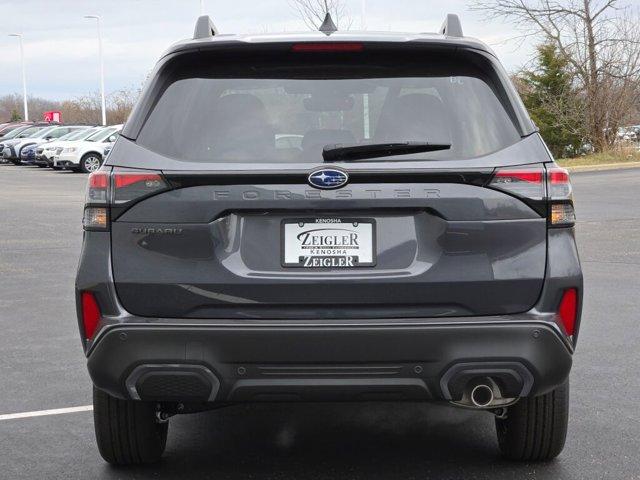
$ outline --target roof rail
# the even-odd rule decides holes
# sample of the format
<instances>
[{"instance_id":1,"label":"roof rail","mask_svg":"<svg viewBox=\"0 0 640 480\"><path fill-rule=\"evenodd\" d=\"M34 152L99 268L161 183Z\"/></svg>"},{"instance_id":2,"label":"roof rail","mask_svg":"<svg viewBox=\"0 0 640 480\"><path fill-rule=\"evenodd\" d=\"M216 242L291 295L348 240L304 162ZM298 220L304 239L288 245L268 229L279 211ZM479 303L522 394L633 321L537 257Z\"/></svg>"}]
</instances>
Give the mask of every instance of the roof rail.
<instances>
[{"instance_id":1,"label":"roof rail","mask_svg":"<svg viewBox=\"0 0 640 480\"><path fill-rule=\"evenodd\" d=\"M463 37L463 33L461 23L458 15L454 14L447 14L446 18L441 27L439 33L451 37Z\"/></svg>"},{"instance_id":2,"label":"roof rail","mask_svg":"<svg viewBox=\"0 0 640 480\"><path fill-rule=\"evenodd\" d=\"M207 14L202 16L198 17L195 28L194 32L193 39L200 39L212 37L218 34L218 32L210 17Z\"/></svg>"}]
</instances>

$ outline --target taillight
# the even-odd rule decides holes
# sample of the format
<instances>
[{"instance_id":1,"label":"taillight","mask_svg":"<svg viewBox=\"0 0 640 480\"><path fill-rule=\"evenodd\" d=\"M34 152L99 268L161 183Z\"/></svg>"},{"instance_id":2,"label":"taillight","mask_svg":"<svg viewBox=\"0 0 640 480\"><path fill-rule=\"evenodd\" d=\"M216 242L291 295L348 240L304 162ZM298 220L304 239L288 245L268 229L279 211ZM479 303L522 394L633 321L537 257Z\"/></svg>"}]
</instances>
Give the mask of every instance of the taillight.
<instances>
[{"instance_id":1,"label":"taillight","mask_svg":"<svg viewBox=\"0 0 640 480\"><path fill-rule=\"evenodd\" d=\"M575 332L578 308L578 297L576 288L572 288L564 291L563 296L559 305L558 312L566 333L569 336L573 336Z\"/></svg>"},{"instance_id":2,"label":"taillight","mask_svg":"<svg viewBox=\"0 0 640 480\"><path fill-rule=\"evenodd\" d=\"M292 51L297 53L308 52L362 52L365 46L361 43L353 42L318 42L314 43L308 42L310 43L300 43L294 44L291 48Z\"/></svg>"},{"instance_id":3,"label":"taillight","mask_svg":"<svg viewBox=\"0 0 640 480\"><path fill-rule=\"evenodd\" d=\"M549 223L553 226L571 226L575 224L575 214L572 196L572 188L568 171L556 166L552 166L547 169L548 199L549 197Z\"/></svg>"},{"instance_id":4,"label":"taillight","mask_svg":"<svg viewBox=\"0 0 640 480\"><path fill-rule=\"evenodd\" d=\"M496 171L488 185L493 188L510 193L521 198L538 202L546 199L549 205L548 220L550 225L556 227L571 226L575 224L575 215L572 197L572 189L568 171L553 165L546 169L541 165L530 167L515 167L501 168Z\"/></svg>"},{"instance_id":5,"label":"taillight","mask_svg":"<svg viewBox=\"0 0 640 480\"><path fill-rule=\"evenodd\" d=\"M545 193L544 168L540 167L515 167L503 168L496 171L489 185L494 188L511 193L515 195L533 200L543 200Z\"/></svg>"},{"instance_id":6,"label":"taillight","mask_svg":"<svg viewBox=\"0 0 640 480\"><path fill-rule=\"evenodd\" d=\"M137 171L133 170L129 171L119 169L112 171L113 187L113 203L118 205L127 203L132 201L169 188L168 184L164 179L161 174L153 172Z\"/></svg>"},{"instance_id":7,"label":"taillight","mask_svg":"<svg viewBox=\"0 0 640 480\"><path fill-rule=\"evenodd\" d=\"M91 231L103 231L108 230L108 214L109 192L110 175L108 171L104 170L99 170L89 175L85 199L85 205L83 219L83 229Z\"/></svg>"},{"instance_id":8,"label":"taillight","mask_svg":"<svg viewBox=\"0 0 640 480\"><path fill-rule=\"evenodd\" d=\"M155 193L171 188L160 173L147 171L134 170L118 168L111 170L100 170L90 175L88 181L83 222L84 230L105 231L109 229L110 206L124 206Z\"/></svg>"},{"instance_id":9,"label":"taillight","mask_svg":"<svg viewBox=\"0 0 640 480\"><path fill-rule=\"evenodd\" d=\"M99 323L101 316L100 310L94 294L91 292L82 292L81 296L82 316L82 320L86 339L91 339L94 335Z\"/></svg>"}]
</instances>

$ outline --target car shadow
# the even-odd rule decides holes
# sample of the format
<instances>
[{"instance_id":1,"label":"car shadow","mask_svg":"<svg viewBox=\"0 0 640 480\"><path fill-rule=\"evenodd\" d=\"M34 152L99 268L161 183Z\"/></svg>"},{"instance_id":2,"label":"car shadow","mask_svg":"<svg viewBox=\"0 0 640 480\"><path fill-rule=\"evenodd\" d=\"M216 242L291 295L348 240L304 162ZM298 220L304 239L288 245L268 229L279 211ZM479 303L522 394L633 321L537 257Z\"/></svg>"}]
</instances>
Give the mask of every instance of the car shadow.
<instances>
[{"instance_id":1,"label":"car shadow","mask_svg":"<svg viewBox=\"0 0 640 480\"><path fill-rule=\"evenodd\" d=\"M157 465L125 469L105 466L106 475L115 478L224 478L228 479L267 478L289 479L340 478L358 479L385 478L399 479L422 478L522 478L537 472L536 478L570 478L559 461L530 465L505 461L499 457L492 415L452 408L443 405L369 403L364 404L267 404L235 406L207 413L175 417L171 420L167 450L161 462Z\"/></svg>"}]
</instances>

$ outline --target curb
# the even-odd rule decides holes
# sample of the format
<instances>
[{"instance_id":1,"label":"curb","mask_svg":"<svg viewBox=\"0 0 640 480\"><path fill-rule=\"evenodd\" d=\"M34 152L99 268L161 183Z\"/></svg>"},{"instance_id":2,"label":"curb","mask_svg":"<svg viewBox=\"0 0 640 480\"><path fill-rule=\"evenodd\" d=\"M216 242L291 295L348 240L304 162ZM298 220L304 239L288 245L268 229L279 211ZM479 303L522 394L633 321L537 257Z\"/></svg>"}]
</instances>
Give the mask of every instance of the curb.
<instances>
[{"instance_id":1,"label":"curb","mask_svg":"<svg viewBox=\"0 0 640 480\"><path fill-rule=\"evenodd\" d=\"M636 168L640 167L640 162L634 162L622 162L605 164L593 165L589 165L568 167L564 167L570 172L587 172L608 170L619 169L632 168Z\"/></svg>"}]
</instances>

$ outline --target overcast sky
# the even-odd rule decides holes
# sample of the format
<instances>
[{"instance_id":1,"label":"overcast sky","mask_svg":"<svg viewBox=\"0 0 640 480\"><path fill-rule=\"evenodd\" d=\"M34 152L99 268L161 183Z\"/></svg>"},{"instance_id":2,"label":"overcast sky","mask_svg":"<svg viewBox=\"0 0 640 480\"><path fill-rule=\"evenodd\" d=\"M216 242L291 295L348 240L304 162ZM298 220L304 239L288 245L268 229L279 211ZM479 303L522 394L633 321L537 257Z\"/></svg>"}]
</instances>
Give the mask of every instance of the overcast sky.
<instances>
[{"instance_id":1,"label":"overcast sky","mask_svg":"<svg viewBox=\"0 0 640 480\"><path fill-rule=\"evenodd\" d=\"M21 91L21 84L18 39L7 35L14 32L23 33L27 68L28 95L57 99L72 97L99 90L97 51L98 47L95 20L84 19L82 15L93 14L102 15L105 58L105 80L107 92L140 86L162 52L173 42L191 36L200 7L200 0L0 0L0 72L0 95ZM532 55L532 45L504 41L519 35L509 24L483 22L477 13L469 12L467 0L366 0L366 25L368 30L420 32L437 30L448 12L458 13L461 17L465 34L482 39L493 47L510 72L526 63ZM205 13L210 15L221 33L251 33L305 30L305 26L287 0L204 0ZM360 29L362 0L345 0L353 22L353 29Z\"/></svg>"}]
</instances>

